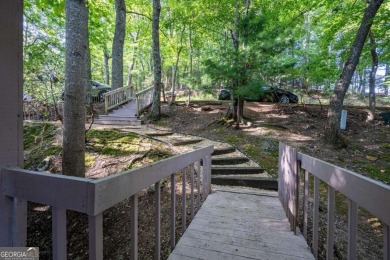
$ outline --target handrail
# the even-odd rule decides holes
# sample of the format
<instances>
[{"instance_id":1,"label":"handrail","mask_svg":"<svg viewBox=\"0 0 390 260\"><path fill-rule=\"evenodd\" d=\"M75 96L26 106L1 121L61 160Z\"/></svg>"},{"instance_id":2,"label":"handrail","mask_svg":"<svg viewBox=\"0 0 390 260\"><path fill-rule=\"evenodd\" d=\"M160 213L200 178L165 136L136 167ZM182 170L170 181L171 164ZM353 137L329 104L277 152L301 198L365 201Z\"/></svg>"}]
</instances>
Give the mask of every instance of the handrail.
<instances>
[{"instance_id":1,"label":"handrail","mask_svg":"<svg viewBox=\"0 0 390 260\"><path fill-rule=\"evenodd\" d=\"M318 256L319 203L319 187L321 181L328 186L327 235L326 247L328 260L333 257L334 237L335 199L335 190L347 196L349 202L348 215L348 259L356 259L357 250L357 212L358 206L367 210L381 220L384 227L384 259L389 259L390 255L390 234L389 230L390 222L390 207L386 206L390 197L390 186L384 184L366 177L302 153L293 148L280 142L279 147L279 185L278 189L279 197L281 201L291 225L292 230L296 231L298 220L298 211L300 203L299 199L300 173L300 169L304 170L303 186L304 186L302 206L303 210L303 234L307 240L308 218L309 184L309 174L314 175L313 224L312 249L315 256Z\"/></svg>"},{"instance_id":2,"label":"handrail","mask_svg":"<svg viewBox=\"0 0 390 260\"><path fill-rule=\"evenodd\" d=\"M127 86L125 87L119 88L105 93L103 94L104 98L105 106L105 113L107 114L109 110L111 110L133 99L131 91L131 87Z\"/></svg>"},{"instance_id":3,"label":"handrail","mask_svg":"<svg viewBox=\"0 0 390 260\"><path fill-rule=\"evenodd\" d=\"M154 88L153 86L136 93L135 97L137 103L136 108L137 106L137 115L140 115L144 109L148 108L152 103L153 97L153 92Z\"/></svg>"},{"instance_id":4,"label":"handrail","mask_svg":"<svg viewBox=\"0 0 390 260\"><path fill-rule=\"evenodd\" d=\"M156 200L156 216L160 216L160 181L165 178L170 177L171 181L171 250L176 246L176 216L175 212L176 204L176 187L175 174L182 173L182 223L184 231L186 224L187 207L186 202L186 176L190 177L191 202L189 206L191 219L194 215L194 210L200 208L200 203L206 199L211 189L211 154L214 149L212 145L183 154L174 156L146 166L96 180L55 174L47 174L15 168L7 168L0 171L0 192L16 201L30 201L47 205L52 207L53 239L53 259L67 259L66 244L66 210L68 209L87 214L89 225L89 259L103 259L103 211L112 207L118 203L130 198L131 210L131 259L138 259L138 192L154 184L156 188L155 192ZM26 237L27 230L26 221L13 221L15 230L19 230L17 236ZM156 256L159 260L160 248L160 219L156 218ZM2 216L12 218L18 209L19 203L13 203L14 209L10 211L2 210ZM13 239L0 231L0 237L11 244ZM196 198L197 202L195 206L195 189L197 193Z\"/></svg>"}]
</instances>

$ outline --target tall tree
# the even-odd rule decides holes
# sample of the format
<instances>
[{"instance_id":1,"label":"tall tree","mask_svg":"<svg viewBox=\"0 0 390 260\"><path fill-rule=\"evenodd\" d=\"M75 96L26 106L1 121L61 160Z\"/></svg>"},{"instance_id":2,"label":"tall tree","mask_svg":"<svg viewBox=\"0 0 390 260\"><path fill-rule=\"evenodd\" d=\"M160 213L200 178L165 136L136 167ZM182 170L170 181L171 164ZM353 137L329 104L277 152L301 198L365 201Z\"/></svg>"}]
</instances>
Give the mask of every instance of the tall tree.
<instances>
[{"instance_id":1,"label":"tall tree","mask_svg":"<svg viewBox=\"0 0 390 260\"><path fill-rule=\"evenodd\" d=\"M126 7L125 0L115 0L116 17L115 32L113 41L112 52L112 89L120 88L124 86L123 79L123 53L125 36L126 28Z\"/></svg>"},{"instance_id":2,"label":"tall tree","mask_svg":"<svg viewBox=\"0 0 390 260\"><path fill-rule=\"evenodd\" d=\"M351 80L357 65L365 42L368 34L373 23L373 20L377 12L384 0L370 0L370 1L366 8L353 44L346 62L344 65L342 73L334 89L334 93L331 97L328 112L328 120L326 130L326 138L332 143L336 143L339 139L339 135L341 112L345 95L351 82Z\"/></svg>"},{"instance_id":3,"label":"tall tree","mask_svg":"<svg viewBox=\"0 0 390 260\"><path fill-rule=\"evenodd\" d=\"M86 0L66 0L66 61L65 84L64 116L63 135L63 174L84 177L85 173L85 100L88 74L87 70L88 54L88 10L86 6Z\"/></svg>"},{"instance_id":4,"label":"tall tree","mask_svg":"<svg viewBox=\"0 0 390 260\"><path fill-rule=\"evenodd\" d=\"M372 30L369 33L370 50L371 58L371 68L369 80L369 112L368 121L372 122L373 121L375 120L376 100L375 92L376 82L376 75L378 67L379 62L378 59L378 54L376 49L377 47L374 34Z\"/></svg>"},{"instance_id":5,"label":"tall tree","mask_svg":"<svg viewBox=\"0 0 390 260\"><path fill-rule=\"evenodd\" d=\"M154 87L153 100L151 112L151 117L155 119L160 118L161 108L160 100L161 92L161 63L160 50L159 29L160 17L161 7L160 0L153 0L153 6L152 29L153 50L154 72L153 71L154 78L154 84L153 82Z\"/></svg>"}]
</instances>

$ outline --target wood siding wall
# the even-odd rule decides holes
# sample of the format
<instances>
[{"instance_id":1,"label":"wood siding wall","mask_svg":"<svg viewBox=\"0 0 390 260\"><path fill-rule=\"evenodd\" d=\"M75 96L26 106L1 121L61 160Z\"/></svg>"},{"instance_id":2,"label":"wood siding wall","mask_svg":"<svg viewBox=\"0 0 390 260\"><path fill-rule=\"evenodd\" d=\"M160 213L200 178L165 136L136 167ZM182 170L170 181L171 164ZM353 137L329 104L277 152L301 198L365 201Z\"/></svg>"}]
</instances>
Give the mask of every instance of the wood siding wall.
<instances>
[{"instance_id":1,"label":"wood siding wall","mask_svg":"<svg viewBox=\"0 0 390 260\"><path fill-rule=\"evenodd\" d=\"M1 0L0 5L0 100L0 171L3 167L18 166L22 166L23 160L23 148L22 143L23 139L22 124L23 115L22 104L22 99L23 61L22 57L23 53L22 49L23 37L23 0ZM12 200L0 193L0 206L1 212L0 217L0 246L7 246L23 244L24 238L13 237L12 241L3 239L5 237L1 233L12 233L13 226L10 218L6 217L9 214L4 214L5 211L12 211ZM0 189L3 190L2 183L2 179L0 179ZM14 203L24 203L19 200ZM13 213L19 214L17 211Z\"/></svg>"}]
</instances>

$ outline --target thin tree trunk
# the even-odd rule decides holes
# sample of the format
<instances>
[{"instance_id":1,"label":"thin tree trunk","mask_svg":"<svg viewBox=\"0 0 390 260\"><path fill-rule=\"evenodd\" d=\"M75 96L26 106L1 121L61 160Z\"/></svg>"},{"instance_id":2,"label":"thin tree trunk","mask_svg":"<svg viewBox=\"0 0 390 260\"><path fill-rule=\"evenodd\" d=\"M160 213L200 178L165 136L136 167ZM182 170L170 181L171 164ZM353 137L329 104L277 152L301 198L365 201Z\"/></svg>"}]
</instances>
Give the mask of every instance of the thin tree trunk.
<instances>
[{"instance_id":1,"label":"thin tree trunk","mask_svg":"<svg viewBox=\"0 0 390 260\"><path fill-rule=\"evenodd\" d=\"M160 99L161 95L161 61L160 50L159 31L159 27L161 7L160 0L153 0L153 6L152 29L153 50L154 72L154 87L153 100L151 112L151 117L155 119L160 118L161 112L161 103Z\"/></svg>"},{"instance_id":2,"label":"thin tree trunk","mask_svg":"<svg viewBox=\"0 0 390 260\"><path fill-rule=\"evenodd\" d=\"M373 22L373 20L379 8L384 0L371 0L369 4L366 8L358 31L353 44L348 58L344 66L342 74L335 87L334 92L330 100L328 112L328 119L325 136L328 141L332 143L336 143L339 138L339 132L341 113L344 98L350 84L353 75L359 60L364 44Z\"/></svg>"},{"instance_id":3,"label":"thin tree trunk","mask_svg":"<svg viewBox=\"0 0 390 260\"><path fill-rule=\"evenodd\" d=\"M387 63L385 66L385 79L387 79L390 74L390 67ZM385 85L384 87L385 95L388 96L389 94L389 86Z\"/></svg>"},{"instance_id":4,"label":"thin tree trunk","mask_svg":"<svg viewBox=\"0 0 390 260\"><path fill-rule=\"evenodd\" d=\"M109 59L111 58L109 54L108 50L106 46L105 45L103 50L104 56L104 70L105 80L105 84L110 85L110 76Z\"/></svg>"},{"instance_id":5,"label":"thin tree trunk","mask_svg":"<svg viewBox=\"0 0 390 260\"><path fill-rule=\"evenodd\" d=\"M371 122L375 120L376 101L375 92L375 87L376 75L379 61L378 60L378 55L376 49L376 43L374 35L372 31L372 29L369 33L370 47L371 58L372 64L370 73L369 86L369 111L370 111L368 116L367 121Z\"/></svg>"},{"instance_id":6,"label":"thin tree trunk","mask_svg":"<svg viewBox=\"0 0 390 260\"><path fill-rule=\"evenodd\" d=\"M86 115L85 101L87 82L87 64L88 38L88 11L85 0L66 0L66 62L65 85L64 114L63 137L63 159L62 166L64 175L70 175L84 177L85 173L85 113Z\"/></svg>"},{"instance_id":7,"label":"thin tree trunk","mask_svg":"<svg viewBox=\"0 0 390 260\"><path fill-rule=\"evenodd\" d=\"M125 0L115 0L116 16L116 21L114 37L113 41L112 54L112 89L120 88L124 86L123 79L123 55L124 43L126 28L126 9Z\"/></svg>"}]
</instances>

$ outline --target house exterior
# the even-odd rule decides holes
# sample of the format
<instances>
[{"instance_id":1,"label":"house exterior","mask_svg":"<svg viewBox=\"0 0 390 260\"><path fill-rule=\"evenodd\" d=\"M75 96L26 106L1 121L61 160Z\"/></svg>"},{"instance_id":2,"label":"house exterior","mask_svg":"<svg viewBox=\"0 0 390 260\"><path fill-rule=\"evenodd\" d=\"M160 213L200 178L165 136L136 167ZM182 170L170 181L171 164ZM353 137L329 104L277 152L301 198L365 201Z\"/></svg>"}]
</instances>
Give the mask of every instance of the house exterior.
<instances>
[{"instance_id":1,"label":"house exterior","mask_svg":"<svg viewBox=\"0 0 390 260\"><path fill-rule=\"evenodd\" d=\"M23 116L22 112L23 96L23 25L23 0L0 0L0 7L0 93L0 171L5 167L21 167L23 163ZM17 216L22 216L26 214L26 203L22 202L14 201L0 193L0 247L9 246L21 246L25 244L25 237L18 237L18 233L15 227L17 226L4 212L12 210L13 203L20 203L25 204L20 211L13 213ZM5 236L1 233L16 234L12 236ZM2 182L0 178L0 189L3 189ZM18 218L26 222L25 218ZM11 241L6 237L13 237ZM19 220L13 221L18 222Z\"/></svg>"}]
</instances>

